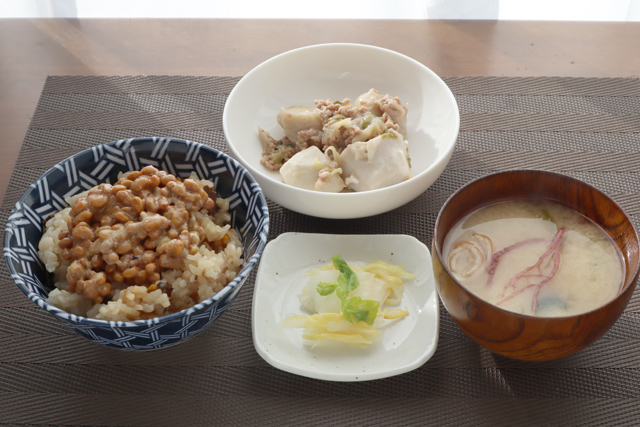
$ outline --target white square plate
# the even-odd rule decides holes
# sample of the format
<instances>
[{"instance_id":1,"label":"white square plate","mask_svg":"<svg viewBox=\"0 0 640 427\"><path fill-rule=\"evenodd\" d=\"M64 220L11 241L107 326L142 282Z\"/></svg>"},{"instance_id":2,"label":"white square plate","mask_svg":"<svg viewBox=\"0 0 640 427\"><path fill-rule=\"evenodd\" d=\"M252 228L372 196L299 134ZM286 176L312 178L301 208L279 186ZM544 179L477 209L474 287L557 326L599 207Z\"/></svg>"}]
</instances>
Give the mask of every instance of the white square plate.
<instances>
[{"instance_id":1,"label":"white square plate","mask_svg":"<svg viewBox=\"0 0 640 427\"><path fill-rule=\"evenodd\" d=\"M413 370L423 365L434 353L437 347L439 326L439 305L434 281L431 258L428 248L414 237L406 235L345 235L285 233L267 244L259 265L253 298L252 315L252 329L254 345L257 351L268 363L281 370L312 378L335 381L360 381L384 378ZM302 329L287 329L280 327L281 322L290 315L303 314L298 298L309 278L303 274L313 268L331 263L331 256L339 253L349 264L362 265L379 260L404 266L406 271L415 275L415 279L405 281L404 292L400 308L408 309L410 315L382 330L382 337L366 349L347 347L339 348L310 348L303 344Z\"/></svg>"}]
</instances>

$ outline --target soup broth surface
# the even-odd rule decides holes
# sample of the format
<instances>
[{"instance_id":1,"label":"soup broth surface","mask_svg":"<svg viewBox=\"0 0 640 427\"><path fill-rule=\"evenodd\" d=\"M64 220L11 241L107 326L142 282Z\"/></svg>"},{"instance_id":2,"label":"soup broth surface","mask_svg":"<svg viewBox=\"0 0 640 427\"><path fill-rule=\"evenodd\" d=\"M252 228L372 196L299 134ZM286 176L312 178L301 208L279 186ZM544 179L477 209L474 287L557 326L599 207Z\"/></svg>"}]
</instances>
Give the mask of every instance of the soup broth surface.
<instances>
[{"instance_id":1,"label":"soup broth surface","mask_svg":"<svg viewBox=\"0 0 640 427\"><path fill-rule=\"evenodd\" d=\"M609 236L592 221L572 210L557 204L544 201L515 200L490 205L473 212L455 225L445 239L444 254L448 267L463 286L481 298L504 309L524 314L545 317L569 316L593 310L609 302L619 294L623 281L622 255Z\"/></svg>"}]
</instances>

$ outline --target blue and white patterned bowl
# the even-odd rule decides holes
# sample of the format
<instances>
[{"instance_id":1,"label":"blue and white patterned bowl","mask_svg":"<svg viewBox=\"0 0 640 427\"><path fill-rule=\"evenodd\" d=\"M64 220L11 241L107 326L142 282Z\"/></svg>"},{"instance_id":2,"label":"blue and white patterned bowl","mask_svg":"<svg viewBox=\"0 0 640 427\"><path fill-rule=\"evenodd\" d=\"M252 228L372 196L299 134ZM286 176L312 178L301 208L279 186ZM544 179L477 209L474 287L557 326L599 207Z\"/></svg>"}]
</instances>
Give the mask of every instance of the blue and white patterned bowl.
<instances>
[{"instance_id":1,"label":"blue and white patterned bowl","mask_svg":"<svg viewBox=\"0 0 640 427\"><path fill-rule=\"evenodd\" d=\"M223 153L198 143L183 140L162 138L138 138L118 141L94 147L68 158L52 168L32 184L17 203L9 218L5 231L4 254L10 272L17 285L30 299L80 335L94 342L108 347L129 350L147 350L168 347L189 339L205 329L230 306L260 257L267 241L269 216L267 204L260 187L251 175L237 162ZM219 195L230 200L231 224L240 234L244 247L244 266L236 278L219 293L187 310L154 319L120 322L91 319L70 314L47 303L46 298L52 288L50 276L37 255L38 243L43 233L43 220L67 206L65 198L86 190L103 182L114 183L119 172L139 169L149 164L185 179L194 171L201 177L213 181Z\"/></svg>"}]
</instances>

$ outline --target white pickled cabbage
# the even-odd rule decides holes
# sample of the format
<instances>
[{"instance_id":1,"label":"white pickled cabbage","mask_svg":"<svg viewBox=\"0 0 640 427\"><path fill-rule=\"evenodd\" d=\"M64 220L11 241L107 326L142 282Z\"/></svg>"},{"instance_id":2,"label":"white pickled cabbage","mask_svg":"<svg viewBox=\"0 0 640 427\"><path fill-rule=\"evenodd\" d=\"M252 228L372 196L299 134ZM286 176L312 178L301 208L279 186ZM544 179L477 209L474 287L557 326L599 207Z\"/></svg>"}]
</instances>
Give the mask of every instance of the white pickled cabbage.
<instances>
[{"instance_id":1,"label":"white pickled cabbage","mask_svg":"<svg viewBox=\"0 0 640 427\"><path fill-rule=\"evenodd\" d=\"M295 315L287 317L282 324L284 328L304 328L302 336L306 346L331 346L345 344L357 347L365 347L377 340L380 336L382 328L408 315L408 311L398 308L386 308L391 305L400 305L403 289L403 280L411 279L415 276L406 272L402 266L390 264L380 261L361 266L348 265L359 279L359 286L348 294L350 298L358 296L364 300L377 300L380 304L376 319L371 326L364 322L350 323L341 312L341 301L335 292L325 296L320 295L317 290L318 284L334 282L338 279L340 272L331 265L313 269L306 273L309 279L299 298L303 310L312 314Z\"/></svg>"},{"instance_id":2,"label":"white pickled cabbage","mask_svg":"<svg viewBox=\"0 0 640 427\"><path fill-rule=\"evenodd\" d=\"M335 293L325 296L321 296L316 289L318 284L322 282L336 282L340 271L333 269L314 269L308 273L309 280L303 291L299 296L301 307L308 312L323 313L331 312L336 313L340 313L341 301Z\"/></svg>"},{"instance_id":3,"label":"white pickled cabbage","mask_svg":"<svg viewBox=\"0 0 640 427\"><path fill-rule=\"evenodd\" d=\"M357 347L365 347L378 339L380 335L380 331L375 326L371 326L363 322L359 322L355 324L349 323L340 313L322 313L324 314L302 315L297 315L291 316L284 320L282 326L286 328L304 328L302 335L306 345L313 347L320 346L331 346L337 343L346 344Z\"/></svg>"}]
</instances>

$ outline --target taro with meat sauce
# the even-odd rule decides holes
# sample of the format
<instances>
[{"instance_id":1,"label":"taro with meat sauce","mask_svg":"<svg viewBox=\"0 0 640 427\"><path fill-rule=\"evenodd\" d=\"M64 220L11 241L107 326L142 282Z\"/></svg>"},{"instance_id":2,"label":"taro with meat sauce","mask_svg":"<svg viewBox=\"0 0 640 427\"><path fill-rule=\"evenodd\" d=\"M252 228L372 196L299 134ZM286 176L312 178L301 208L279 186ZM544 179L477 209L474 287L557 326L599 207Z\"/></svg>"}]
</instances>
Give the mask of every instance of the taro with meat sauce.
<instances>
[{"instance_id":1,"label":"taro with meat sauce","mask_svg":"<svg viewBox=\"0 0 640 427\"><path fill-rule=\"evenodd\" d=\"M341 101L315 100L315 107L297 106L282 109L276 117L285 134L281 139L277 140L264 130L258 127L258 135L263 147L262 165L271 170L279 170L285 183L297 187L321 192L364 191L386 187L405 181L411 177L410 162L407 135L407 108L401 103L399 98L381 94L374 88L356 98L354 103L348 97Z\"/></svg>"}]
</instances>

